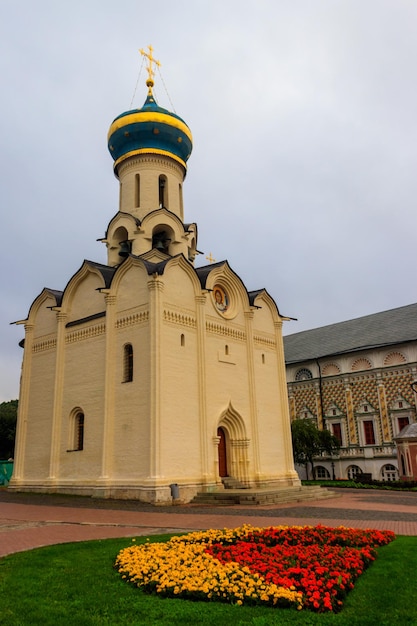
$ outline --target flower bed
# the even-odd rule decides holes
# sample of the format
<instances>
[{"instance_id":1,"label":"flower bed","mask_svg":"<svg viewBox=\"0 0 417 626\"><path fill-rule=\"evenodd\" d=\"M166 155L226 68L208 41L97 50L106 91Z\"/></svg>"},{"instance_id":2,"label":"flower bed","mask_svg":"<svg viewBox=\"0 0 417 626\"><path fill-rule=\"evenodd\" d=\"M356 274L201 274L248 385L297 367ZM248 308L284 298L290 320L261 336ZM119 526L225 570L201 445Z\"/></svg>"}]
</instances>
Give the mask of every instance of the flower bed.
<instances>
[{"instance_id":1,"label":"flower bed","mask_svg":"<svg viewBox=\"0 0 417 626\"><path fill-rule=\"evenodd\" d=\"M171 597L205 600L214 600L239 604L264 604L277 607L307 608L319 612L340 610L346 593L353 588L355 580L376 557L376 547L387 544L395 538L392 532L319 526L254 528L246 525L239 528L190 533L179 537L172 537L167 543L149 543L131 546L120 551L116 560L116 567L124 579L148 591Z\"/></svg>"}]
</instances>

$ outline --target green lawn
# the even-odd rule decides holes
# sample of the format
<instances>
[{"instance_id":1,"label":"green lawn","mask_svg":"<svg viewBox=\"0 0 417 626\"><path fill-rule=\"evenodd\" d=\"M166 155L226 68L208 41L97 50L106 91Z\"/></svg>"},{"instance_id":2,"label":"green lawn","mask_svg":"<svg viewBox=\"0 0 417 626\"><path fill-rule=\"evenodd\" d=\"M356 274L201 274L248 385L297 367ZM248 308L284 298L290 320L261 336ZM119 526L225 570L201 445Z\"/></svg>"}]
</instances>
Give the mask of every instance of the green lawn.
<instances>
[{"instance_id":1,"label":"green lawn","mask_svg":"<svg viewBox=\"0 0 417 626\"><path fill-rule=\"evenodd\" d=\"M374 626L417 625L417 537L400 536L390 544L380 549L378 558L356 583L356 588L348 595L343 611L337 615L312 613L262 607L240 607L215 603L195 602L176 599L163 599L148 595L122 581L113 568L114 559L120 549L132 543L126 538L58 545L16 554L0 559L0 624L10 626L29 626L150 625L229 625L252 624L258 626L268 626L276 624ZM159 536L150 540L162 540L168 538Z\"/></svg>"}]
</instances>

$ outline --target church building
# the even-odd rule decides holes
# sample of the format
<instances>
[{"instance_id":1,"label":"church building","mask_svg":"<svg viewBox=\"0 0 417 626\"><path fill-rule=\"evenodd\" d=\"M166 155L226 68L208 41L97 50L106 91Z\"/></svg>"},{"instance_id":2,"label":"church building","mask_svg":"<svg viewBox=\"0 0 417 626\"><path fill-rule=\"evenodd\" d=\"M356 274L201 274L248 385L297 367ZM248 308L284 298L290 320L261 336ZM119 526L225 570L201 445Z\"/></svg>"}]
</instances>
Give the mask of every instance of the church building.
<instances>
[{"instance_id":1,"label":"church building","mask_svg":"<svg viewBox=\"0 0 417 626\"><path fill-rule=\"evenodd\" d=\"M172 496L189 503L198 492L221 491L227 478L242 488L298 489L301 484L293 463L282 333L283 317L265 288L250 292L226 260L196 268L198 225L184 221L183 186L193 138L187 124L177 115L157 105L153 93L155 60L149 47L148 62L147 96L143 107L122 113L111 123L107 141L120 187L120 207L109 223L102 240L107 249L107 265L85 259L61 292L45 287L31 305L27 318L19 322L25 329L14 473L9 488L18 491L81 494L95 497L136 499L156 504L172 503Z\"/></svg>"}]
</instances>

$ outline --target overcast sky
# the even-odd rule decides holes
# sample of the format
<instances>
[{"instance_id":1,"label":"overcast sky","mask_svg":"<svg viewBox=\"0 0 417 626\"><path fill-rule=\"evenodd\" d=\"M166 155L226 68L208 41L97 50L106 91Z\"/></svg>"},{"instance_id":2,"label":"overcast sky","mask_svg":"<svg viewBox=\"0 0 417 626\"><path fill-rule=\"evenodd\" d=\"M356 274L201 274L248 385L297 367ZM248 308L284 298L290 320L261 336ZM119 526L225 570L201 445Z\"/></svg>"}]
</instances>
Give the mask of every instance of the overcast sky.
<instances>
[{"instance_id":1,"label":"overcast sky","mask_svg":"<svg viewBox=\"0 0 417 626\"><path fill-rule=\"evenodd\" d=\"M199 224L199 249L219 260L227 259L249 290L265 287L276 301L281 314L299 319L284 326L287 334L417 302L417 240L416 217L417 183L417 2L413 0L163 0L70 0L0 0L1 138L1 213L0 402L18 397L23 327L9 324L26 318L31 303L44 287L62 290L85 259L106 263L106 247L98 241L118 207L118 183L114 176L106 139L110 123L120 113L143 104L146 94L144 70L136 87L142 61L138 49L152 44L163 76L156 75L155 94L160 105L175 111L192 129L194 144L184 188L185 220ZM208 263L202 255L195 265Z\"/></svg>"}]
</instances>

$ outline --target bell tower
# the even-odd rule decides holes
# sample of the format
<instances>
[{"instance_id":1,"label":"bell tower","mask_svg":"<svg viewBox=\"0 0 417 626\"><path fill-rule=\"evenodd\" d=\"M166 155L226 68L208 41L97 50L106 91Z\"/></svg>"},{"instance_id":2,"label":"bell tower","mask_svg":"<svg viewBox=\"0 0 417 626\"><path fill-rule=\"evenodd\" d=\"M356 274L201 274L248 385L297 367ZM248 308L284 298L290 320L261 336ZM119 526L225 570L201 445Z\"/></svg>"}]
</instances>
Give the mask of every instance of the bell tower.
<instances>
[{"instance_id":1,"label":"bell tower","mask_svg":"<svg viewBox=\"0 0 417 626\"><path fill-rule=\"evenodd\" d=\"M190 129L180 117L158 105L153 94L155 66L160 66L160 62L153 57L153 47L149 45L149 52L139 51L147 60L147 95L143 108L126 111L114 119L108 133L108 147L114 162L114 172L119 181L119 212L110 223L104 240L108 249L108 265L117 266L130 254L139 256L154 250L164 255L173 256L181 253L192 263L197 253L197 224L184 224L183 185L187 169L187 162L192 150L192 137Z\"/></svg>"}]
</instances>

